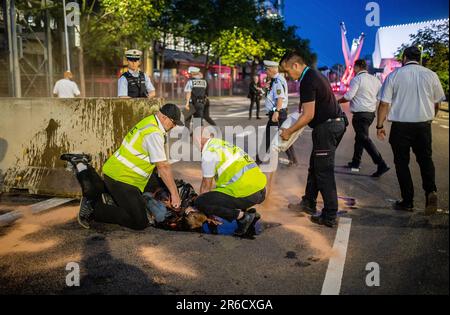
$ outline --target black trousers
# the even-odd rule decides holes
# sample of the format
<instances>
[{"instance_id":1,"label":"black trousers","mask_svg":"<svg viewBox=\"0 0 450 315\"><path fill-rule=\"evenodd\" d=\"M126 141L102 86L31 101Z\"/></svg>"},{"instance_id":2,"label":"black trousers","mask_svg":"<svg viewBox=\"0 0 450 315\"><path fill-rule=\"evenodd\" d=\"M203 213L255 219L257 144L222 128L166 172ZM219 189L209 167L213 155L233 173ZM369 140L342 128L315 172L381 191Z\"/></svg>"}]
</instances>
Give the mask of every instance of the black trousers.
<instances>
[{"instance_id":1,"label":"black trousers","mask_svg":"<svg viewBox=\"0 0 450 315\"><path fill-rule=\"evenodd\" d=\"M279 116L278 122L273 122L272 119L274 112L270 112L269 115L269 119L266 126L265 135L265 152L268 153L270 148L270 146L275 137L278 137L278 133L271 134L270 131L272 127L277 127L277 131L281 126L287 118L288 114L287 110L285 109L284 109L280 111ZM293 163L297 163L296 155L295 153L294 146L292 146L285 152L287 156L289 161Z\"/></svg>"},{"instance_id":2,"label":"black trousers","mask_svg":"<svg viewBox=\"0 0 450 315\"><path fill-rule=\"evenodd\" d=\"M254 194L243 198L236 198L220 192L211 191L201 195L194 201L194 207L207 215L214 215L230 221L236 220L238 218L240 211L244 211L257 204L264 202L266 193L266 188Z\"/></svg>"},{"instance_id":3,"label":"black trousers","mask_svg":"<svg viewBox=\"0 0 450 315\"><path fill-rule=\"evenodd\" d=\"M102 179L90 165L88 169L77 174L77 178L81 186L83 195L92 203L94 210L94 221L103 223L116 224L135 230L141 230L146 228L148 224L146 205L145 201L142 196L142 192L137 188L131 185L116 181L106 176ZM162 181L155 172L149 181L145 191L154 191L156 186L161 185ZM112 197L117 206L104 204L101 197L102 193L109 193Z\"/></svg>"},{"instance_id":4,"label":"black trousers","mask_svg":"<svg viewBox=\"0 0 450 315\"><path fill-rule=\"evenodd\" d=\"M414 197L414 187L409 167L410 157L410 152L411 148L416 157L417 162L420 168L422 180L422 186L425 192L428 193L437 191L435 180L435 169L432 157L432 126L431 122L413 123L407 123L393 122L391 128L390 139L389 141L393 150L395 167L401 191L402 199L408 203L413 203Z\"/></svg>"},{"instance_id":5,"label":"black trousers","mask_svg":"<svg viewBox=\"0 0 450 315\"><path fill-rule=\"evenodd\" d=\"M252 115L254 104L256 104L256 117L259 118L260 116L260 99L258 95L254 95L251 97L251 101L249 111L249 117L251 120L252 116Z\"/></svg>"},{"instance_id":6,"label":"black trousers","mask_svg":"<svg viewBox=\"0 0 450 315\"><path fill-rule=\"evenodd\" d=\"M324 208L322 211L322 215L329 218L336 218L338 206L337 192L335 178L335 152L346 130L345 122L341 121L332 121L323 123L315 127L312 133L313 149L310 158L310 164L308 172L307 184L304 199L315 207L319 191L324 201Z\"/></svg>"},{"instance_id":7,"label":"black trousers","mask_svg":"<svg viewBox=\"0 0 450 315\"><path fill-rule=\"evenodd\" d=\"M359 112L353 114L352 124L355 131L355 138L354 153L352 161L353 165L359 166L361 162L363 152L364 148L370 156L373 162L378 165L385 163L381 155L372 141L369 135L369 128L372 124L375 118L375 113L369 112Z\"/></svg>"},{"instance_id":8,"label":"black trousers","mask_svg":"<svg viewBox=\"0 0 450 315\"><path fill-rule=\"evenodd\" d=\"M203 126L203 119L205 119L208 123L209 124L213 126L217 126L214 120L210 117L210 104L209 99L201 100L196 100L192 99L192 103L191 105L193 108L186 114L185 119L185 126L189 128L191 123L192 117L201 119L201 123Z\"/></svg>"}]
</instances>

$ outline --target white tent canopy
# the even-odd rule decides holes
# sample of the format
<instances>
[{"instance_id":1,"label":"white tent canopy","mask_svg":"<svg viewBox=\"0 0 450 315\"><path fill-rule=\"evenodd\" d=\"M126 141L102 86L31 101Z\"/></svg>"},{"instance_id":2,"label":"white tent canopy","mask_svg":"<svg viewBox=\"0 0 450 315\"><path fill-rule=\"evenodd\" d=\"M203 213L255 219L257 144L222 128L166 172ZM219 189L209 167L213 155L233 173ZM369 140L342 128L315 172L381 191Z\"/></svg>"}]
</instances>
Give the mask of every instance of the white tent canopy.
<instances>
[{"instance_id":1,"label":"white tent canopy","mask_svg":"<svg viewBox=\"0 0 450 315\"><path fill-rule=\"evenodd\" d=\"M410 35L416 34L421 29L432 26L433 24L437 25L445 23L449 19L443 19L441 20L434 20L415 23L380 27L377 32L376 37L375 50L372 55L374 68L379 68L383 60L395 58L395 54L402 45L411 43Z\"/></svg>"}]
</instances>

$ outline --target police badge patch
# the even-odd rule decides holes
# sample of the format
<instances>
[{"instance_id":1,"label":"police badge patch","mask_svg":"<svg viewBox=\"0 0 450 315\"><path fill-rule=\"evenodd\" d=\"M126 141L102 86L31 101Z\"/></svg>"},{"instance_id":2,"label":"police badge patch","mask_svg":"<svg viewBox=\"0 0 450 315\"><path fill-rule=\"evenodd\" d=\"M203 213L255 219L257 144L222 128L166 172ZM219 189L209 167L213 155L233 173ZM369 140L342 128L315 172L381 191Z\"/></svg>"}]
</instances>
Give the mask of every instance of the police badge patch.
<instances>
[{"instance_id":1,"label":"police badge patch","mask_svg":"<svg viewBox=\"0 0 450 315\"><path fill-rule=\"evenodd\" d=\"M281 95L282 92L281 89L278 89L277 91L277 95Z\"/></svg>"}]
</instances>

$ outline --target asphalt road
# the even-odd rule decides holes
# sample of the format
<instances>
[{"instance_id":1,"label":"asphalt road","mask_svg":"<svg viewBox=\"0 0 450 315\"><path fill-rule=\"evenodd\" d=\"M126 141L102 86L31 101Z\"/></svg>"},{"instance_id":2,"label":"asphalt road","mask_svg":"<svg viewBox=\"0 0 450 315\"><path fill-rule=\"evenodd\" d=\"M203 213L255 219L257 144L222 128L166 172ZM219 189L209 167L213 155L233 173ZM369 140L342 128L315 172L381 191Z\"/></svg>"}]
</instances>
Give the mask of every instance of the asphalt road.
<instances>
[{"instance_id":1,"label":"asphalt road","mask_svg":"<svg viewBox=\"0 0 450 315\"><path fill-rule=\"evenodd\" d=\"M287 203L298 201L304 190L311 144L310 130L306 130L295 145L300 164L297 168L280 167L273 176L269 199L257 209L263 216L265 231L253 241L229 237L165 231L149 228L141 233L111 225L95 224L91 230L82 230L75 221L77 210L76 202L36 215L28 214L12 226L0 228L0 294L200 294L257 294L318 294L331 292L344 294L449 294L448 169L449 126L447 113L442 113L433 125L434 157L441 212L431 217L423 217L424 198L421 188L420 173L413 157L411 164L417 195L415 213L400 213L391 209L390 202L400 196L397 180L393 169L379 180L368 177L375 169L365 154L360 174L350 174L342 167L350 160L353 149L353 130L349 128L337 152L337 180L339 196L356 198L356 205L352 206L340 198L341 222L337 230L313 225L308 217L287 208ZM231 125L265 125L267 119L248 121L247 99L243 98L214 99L211 110L220 127ZM199 163L179 162L174 165L176 177L191 181L198 190L201 175ZM21 210L27 213L36 200L3 195L0 200L0 214L10 210ZM71 262L79 263L81 278L79 287L67 287L66 282L66 265ZM379 286L368 286L365 279L371 271L365 269L370 262L379 267ZM375 140L386 161L392 166L393 158L389 143ZM297 100L293 98L290 104L294 110Z\"/></svg>"}]
</instances>

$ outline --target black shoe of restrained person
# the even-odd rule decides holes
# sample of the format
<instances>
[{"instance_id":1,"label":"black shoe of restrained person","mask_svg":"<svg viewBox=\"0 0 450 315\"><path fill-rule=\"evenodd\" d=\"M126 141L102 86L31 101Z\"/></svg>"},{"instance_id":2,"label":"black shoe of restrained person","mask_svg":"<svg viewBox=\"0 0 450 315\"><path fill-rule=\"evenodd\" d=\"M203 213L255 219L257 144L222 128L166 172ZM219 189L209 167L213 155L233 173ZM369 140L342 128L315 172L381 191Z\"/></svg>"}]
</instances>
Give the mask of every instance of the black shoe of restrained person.
<instances>
[{"instance_id":1,"label":"black shoe of restrained person","mask_svg":"<svg viewBox=\"0 0 450 315\"><path fill-rule=\"evenodd\" d=\"M374 178L378 178L380 177L384 174L390 170L390 167L385 163L381 163L383 164L378 165L377 171L370 176Z\"/></svg>"},{"instance_id":2,"label":"black shoe of restrained person","mask_svg":"<svg viewBox=\"0 0 450 315\"><path fill-rule=\"evenodd\" d=\"M93 217L94 209L90 202L86 197L82 197L80 203L80 208L77 219L79 224L84 228L86 229L90 229L90 223L93 219Z\"/></svg>"},{"instance_id":3,"label":"black shoe of restrained person","mask_svg":"<svg viewBox=\"0 0 450 315\"><path fill-rule=\"evenodd\" d=\"M256 216L255 213L245 212L243 217L239 220L237 220L238 227L233 235L241 237L245 235L253 222Z\"/></svg>"},{"instance_id":4,"label":"black shoe of restrained person","mask_svg":"<svg viewBox=\"0 0 450 315\"><path fill-rule=\"evenodd\" d=\"M316 204L310 202L304 198L302 198L301 202L298 204L289 204L288 207L289 209L304 212L310 215L316 215L317 211L316 206Z\"/></svg>"},{"instance_id":5,"label":"black shoe of restrained person","mask_svg":"<svg viewBox=\"0 0 450 315\"><path fill-rule=\"evenodd\" d=\"M393 209L399 211L413 212L414 211L414 207L413 203L411 203L403 201L396 201L393 205Z\"/></svg>"},{"instance_id":6,"label":"black shoe of restrained person","mask_svg":"<svg viewBox=\"0 0 450 315\"><path fill-rule=\"evenodd\" d=\"M319 225L323 225L328 227L330 228L334 228L337 224L337 220L334 218L329 218L325 216L321 215L313 215L315 216L311 216L310 220L314 223Z\"/></svg>"},{"instance_id":7,"label":"black shoe of restrained person","mask_svg":"<svg viewBox=\"0 0 450 315\"><path fill-rule=\"evenodd\" d=\"M64 154L60 156L60 159L64 161L70 162L75 168L78 163L88 164L90 163L92 159L90 155L86 154L73 154L67 153L69 154Z\"/></svg>"},{"instance_id":8,"label":"black shoe of restrained person","mask_svg":"<svg viewBox=\"0 0 450 315\"><path fill-rule=\"evenodd\" d=\"M116 204L113 199L111 195L108 193L102 193L101 198L102 196L102 202L107 205L116 206Z\"/></svg>"}]
</instances>

